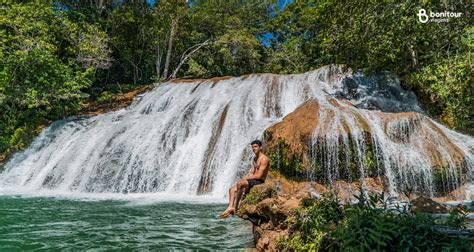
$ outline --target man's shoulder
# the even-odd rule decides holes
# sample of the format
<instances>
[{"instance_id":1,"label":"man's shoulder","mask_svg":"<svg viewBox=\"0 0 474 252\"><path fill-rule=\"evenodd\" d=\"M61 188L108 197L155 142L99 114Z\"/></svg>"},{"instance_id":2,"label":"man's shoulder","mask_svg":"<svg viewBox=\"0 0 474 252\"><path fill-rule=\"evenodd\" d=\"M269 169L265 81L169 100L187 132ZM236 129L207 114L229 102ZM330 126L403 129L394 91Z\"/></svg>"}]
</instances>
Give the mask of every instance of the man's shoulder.
<instances>
[{"instance_id":1,"label":"man's shoulder","mask_svg":"<svg viewBox=\"0 0 474 252\"><path fill-rule=\"evenodd\" d=\"M262 153L261 160L264 161L269 161L269 160L268 156Z\"/></svg>"}]
</instances>

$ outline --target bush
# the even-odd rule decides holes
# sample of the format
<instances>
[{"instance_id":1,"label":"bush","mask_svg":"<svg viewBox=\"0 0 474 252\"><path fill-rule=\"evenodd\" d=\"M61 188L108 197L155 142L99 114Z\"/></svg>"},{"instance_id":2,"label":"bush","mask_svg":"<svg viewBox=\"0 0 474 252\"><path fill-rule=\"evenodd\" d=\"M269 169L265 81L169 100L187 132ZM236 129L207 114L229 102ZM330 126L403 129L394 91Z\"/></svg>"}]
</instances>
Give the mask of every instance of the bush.
<instances>
[{"instance_id":1,"label":"bush","mask_svg":"<svg viewBox=\"0 0 474 252\"><path fill-rule=\"evenodd\" d=\"M437 251L471 251L474 247L471 242L450 237L437 231L436 227L463 228L467 216L461 211L455 209L446 221L427 214L411 213L409 204L403 207L399 206L394 209L389 208L383 193L366 196L362 190L356 204L348 204L344 206L339 205L338 199L332 194L327 194L321 199L314 201L300 211L298 215L289 217L288 221L292 223L290 227L290 236L287 240L281 239L278 243L282 249L320 251L333 250L338 251L342 250L351 251Z\"/></svg>"},{"instance_id":2,"label":"bush","mask_svg":"<svg viewBox=\"0 0 474 252\"><path fill-rule=\"evenodd\" d=\"M465 131L474 135L474 90L473 86L474 80L473 76L472 66L469 62L469 54L467 54L424 67L420 71L410 74L407 80L408 84L417 91L420 100L429 113L433 115L438 115L438 119L454 129Z\"/></svg>"}]
</instances>

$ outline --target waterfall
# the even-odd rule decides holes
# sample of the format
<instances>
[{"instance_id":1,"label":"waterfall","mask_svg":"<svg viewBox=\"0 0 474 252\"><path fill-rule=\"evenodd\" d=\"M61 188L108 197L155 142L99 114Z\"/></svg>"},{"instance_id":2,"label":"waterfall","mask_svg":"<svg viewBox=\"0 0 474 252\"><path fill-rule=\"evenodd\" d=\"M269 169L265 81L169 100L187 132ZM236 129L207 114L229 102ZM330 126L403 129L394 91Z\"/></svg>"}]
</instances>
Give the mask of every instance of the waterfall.
<instances>
[{"instance_id":1,"label":"waterfall","mask_svg":"<svg viewBox=\"0 0 474 252\"><path fill-rule=\"evenodd\" d=\"M470 183L473 164L473 156L472 152L474 145L473 138L452 131L421 114L412 112L392 113L387 113L379 111L357 109L351 104L330 98L329 102L320 104L319 122L313 133L312 142L312 155L314 160L309 177L316 180L325 180L331 183L336 180L341 179L351 180L358 179L364 183L364 178L383 176L390 195L395 196L403 191L408 190L433 197L457 189L465 182ZM469 199L470 193L464 195Z\"/></svg>"},{"instance_id":2,"label":"waterfall","mask_svg":"<svg viewBox=\"0 0 474 252\"><path fill-rule=\"evenodd\" d=\"M261 138L265 129L278 122L306 101L314 98L320 105L320 121L313 134L314 158L322 160L314 170L312 178L317 179L317 169L324 169L325 178L335 180L343 177L335 167L343 167L351 158L359 162L360 176L367 177L376 166L375 172L386 175L392 192L398 191L401 184L412 183L418 187L433 191L433 165L437 162L446 167L447 175L457 183L462 180L459 169L472 170L474 141L471 137L454 132L422 115L414 94L400 88L397 78L390 75L368 76L332 64L307 73L290 75L254 74L240 77L174 81L158 85L151 91L141 96L128 108L92 117L75 117L53 123L42 132L27 149L14 155L5 165L0 177L0 191L8 189L32 192L47 190L63 192L112 193L139 193L157 192L212 195L223 197L231 184L248 169L252 153L249 144L253 139ZM350 150L356 154L352 156L338 154L343 150ZM366 160L369 150L375 160Z\"/></svg>"}]
</instances>

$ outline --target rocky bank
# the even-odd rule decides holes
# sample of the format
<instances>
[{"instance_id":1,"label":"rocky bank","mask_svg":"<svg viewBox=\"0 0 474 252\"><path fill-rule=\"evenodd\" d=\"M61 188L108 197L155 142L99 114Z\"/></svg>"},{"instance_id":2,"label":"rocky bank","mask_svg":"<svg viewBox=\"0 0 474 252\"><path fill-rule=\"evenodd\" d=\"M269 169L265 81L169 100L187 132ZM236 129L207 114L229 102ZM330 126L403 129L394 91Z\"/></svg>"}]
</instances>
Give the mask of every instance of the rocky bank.
<instances>
[{"instance_id":1,"label":"rocky bank","mask_svg":"<svg viewBox=\"0 0 474 252\"><path fill-rule=\"evenodd\" d=\"M360 175L360 163L354 156L346 159L350 172L339 170L338 176L331 177L324 173L328 170L327 164L322 164L321 160L328 161L322 149L315 148L315 131L329 132L341 122L343 130L337 132L341 140L354 129L343 121L334 121L330 117L338 117L334 111L324 111L325 118L320 117L323 108L318 100L312 99L303 104L278 123L267 129L264 134L265 152L271 159L271 171L264 185L255 186L242 202L237 214L241 219L252 221L256 250L275 250L279 248L278 241L288 239L289 222L308 200L314 199L329 191L335 192L342 203L354 202L354 195L358 193L361 186L369 193L378 193L390 191L386 175L383 171L373 172L375 166L374 131L367 121L352 110L353 105L348 100L330 100L331 103L354 115L363 129L368 147L362 160L369 160L366 174ZM443 145L442 151L447 151L459 168L459 176L466 172L463 154L436 125L427 120L424 115L415 112L389 113L377 111L386 134L392 141L402 144L415 140L410 135L425 135L428 140L424 146L429 152L429 156L433 171L436 191L431 196L437 201L421 196L431 193L407 187L397 189L397 198L406 202L411 201L414 211L438 214L447 212L450 208L436 201L442 202L467 198L464 179L454 186L446 174L447 162L443 160L439 145ZM354 146L346 149L347 145L338 145L342 150L332 149L337 152L354 152ZM436 134L438 141L429 141L430 134ZM400 122L407 127L394 126ZM325 144L322 140L318 144Z\"/></svg>"}]
</instances>

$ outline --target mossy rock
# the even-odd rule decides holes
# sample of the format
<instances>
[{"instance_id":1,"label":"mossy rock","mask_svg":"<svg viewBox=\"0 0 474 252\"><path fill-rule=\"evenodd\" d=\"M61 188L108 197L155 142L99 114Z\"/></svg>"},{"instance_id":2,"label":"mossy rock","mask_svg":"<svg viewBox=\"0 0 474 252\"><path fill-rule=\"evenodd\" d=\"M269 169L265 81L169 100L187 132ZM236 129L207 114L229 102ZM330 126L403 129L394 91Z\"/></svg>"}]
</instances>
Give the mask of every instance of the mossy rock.
<instances>
[{"instance_id":1,"label":"mossy rock","mask_svg":"<svg viewBox=\"0 0 474 252\"><path fill-rule=\"evenodd\" d=\"M242 200L242 204L256 204L261 201L267 198L270 198L276 195L276 190L273 186L265 184L261 184L263 185L257 185L250 189L249 193L246 194L244 199Z\"/></svg>"}]
</instances>

